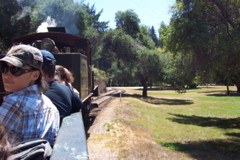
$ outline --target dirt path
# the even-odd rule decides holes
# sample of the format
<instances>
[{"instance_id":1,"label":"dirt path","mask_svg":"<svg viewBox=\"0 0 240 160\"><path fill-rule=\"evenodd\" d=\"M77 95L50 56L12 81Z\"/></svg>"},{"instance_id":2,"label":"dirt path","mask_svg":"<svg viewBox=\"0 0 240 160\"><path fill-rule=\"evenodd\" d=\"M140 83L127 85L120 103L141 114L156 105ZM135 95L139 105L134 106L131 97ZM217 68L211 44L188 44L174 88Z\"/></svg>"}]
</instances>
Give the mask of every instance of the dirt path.
<instances>
[{"instance_id":1,"label":"dirt path","mask_svg":"<svg viewBox=\"0 0 240 160\"><path fill-rule=\"evenodd\" d=\"M101 160L103 159L107 160L128 159L134 160L143 159L145 160L172 159L168 157L168 151L156 144L154 140L151 137L151 133L150 133L140 126L137 126L131 123L131 119L132 115L136 115L133 110L129 109L132 106L126 101L120 101L120 98L115 98L109 103L103 107L101 109L93 124L89 129L88 132L90 136L87 141L89 156L89 160Z\"/></svg>"},{"instance_id":2,"label":"dirt path","mask_svg":"<svg viewBox=\"0 0 240 160\"><path fill-rule=\"evenodd\" d=\"M95 120L93 124L88 131L88 132L90 135L90 136L87 141L88 148L89 154L89 158L90 160L105 159L116 159L117 155L117 153L112 152L110 148L105 146L108 142L107 138L104 138L109 134L105 126L110 123L114 120L114 107L108 106L109 107L104 106L106 107L102 108Z\"/></svg>"}]
</instances>

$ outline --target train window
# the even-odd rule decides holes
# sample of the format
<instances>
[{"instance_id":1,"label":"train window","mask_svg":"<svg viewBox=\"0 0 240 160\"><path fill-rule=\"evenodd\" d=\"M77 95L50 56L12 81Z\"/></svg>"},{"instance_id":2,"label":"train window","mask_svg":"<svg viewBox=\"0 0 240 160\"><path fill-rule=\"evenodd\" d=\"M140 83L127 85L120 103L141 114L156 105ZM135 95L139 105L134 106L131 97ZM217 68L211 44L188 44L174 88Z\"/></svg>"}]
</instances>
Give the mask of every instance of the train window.
<instances>
[{"instance_id":1,"label":"train window","mask_svg":"<svg viewBox=\"0 0 240 160\"><path fill-rule=\"evenodd\" d=\"M71 48L69 47L64 47L66 53L70 53L71 52Z\"/></svg>"},{"instance_id":2,"label":"train window","mask_svg":"<svg viewBox=\"0 0 240 160\"><path fill-rule=\"evenodd\" d=\"M85 51L82 49L78 49L78 53L85 54Z\"/></svg>"}]
</instances>

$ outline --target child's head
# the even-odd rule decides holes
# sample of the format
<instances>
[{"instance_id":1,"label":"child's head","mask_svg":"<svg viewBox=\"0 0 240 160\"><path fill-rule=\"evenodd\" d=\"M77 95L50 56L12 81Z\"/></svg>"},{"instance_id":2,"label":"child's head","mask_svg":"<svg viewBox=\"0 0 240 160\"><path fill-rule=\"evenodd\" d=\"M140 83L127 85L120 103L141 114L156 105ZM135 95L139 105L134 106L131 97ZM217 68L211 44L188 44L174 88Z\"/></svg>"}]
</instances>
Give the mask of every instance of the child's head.
<instances>
[{"instance_id":1,"label":"child's head","mask_svg":"<svg viewBox=\"0 0 240 160\"><path fill-rule=\"evenodd\" d=\"M20 44L22 45L17 45L12 47L8 52L5 57L3 57L0 61L0 70L2 73L2 81L3 79L4 89L8 92L16 92L21 90L29 86L34 84L38 84L41 88L41 80L42 78L41 71L43 60L43 58L41 52L37 48L27 45L26 45Z\"/></svg>"}]
</instances>

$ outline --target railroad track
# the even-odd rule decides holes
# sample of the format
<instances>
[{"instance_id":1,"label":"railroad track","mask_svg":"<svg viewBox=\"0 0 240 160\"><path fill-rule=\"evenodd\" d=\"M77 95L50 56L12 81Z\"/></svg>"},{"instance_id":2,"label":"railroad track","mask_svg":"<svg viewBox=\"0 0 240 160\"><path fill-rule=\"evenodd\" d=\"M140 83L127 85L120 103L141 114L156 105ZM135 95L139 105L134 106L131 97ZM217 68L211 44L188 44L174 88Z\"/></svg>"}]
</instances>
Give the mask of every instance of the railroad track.
<instances>
[{"instance_id":1,"label":"railroad track","mask_svg":"<svg viewBox=\"0 0 240 160\"><path fill-rule=\"evenodd\" d=\"M101 95L97 97L94 97L92 100L92 104L94 107L91 111L89 115L89 118L92 118L97 116L97 114L104 106L108 102L114 98L119 97L123 96L121 95L126 91L122 89L112 88L111 89L111 90L106 93Z\"/></svg>"},{"instance_id":2,"label":"railroad track","mask_svg":"<svg viewBox=\"0 0 240 160\"><path fill-rule=\"evenodd\" d=\"M92 103L98 105L102 104L102 103L107 101L108 100L109 100L114 97L121 97L121 95L126 91L122 89L110 88L112 89L108 92L99 96L99 97L94 98L92 101Z\"/></svg>"},{"instance_id":3,"label":"railroad track","mask_svg":"<svg viewBox=\"0 0 240 160\"><path fill-rule=\"evenodd\" d=\"M88 130L93 123L98 114L98 112L100 112L102 108L104 108L108 102L114 98L119 97L123 96L121 95L126 91L122 89L112 88L108 91L108 92L97 97L92 97L92 104L90 112L88 116L88 120L85 122L85 126L86 132L86 134Z\"/></svg>"}]
</instances>

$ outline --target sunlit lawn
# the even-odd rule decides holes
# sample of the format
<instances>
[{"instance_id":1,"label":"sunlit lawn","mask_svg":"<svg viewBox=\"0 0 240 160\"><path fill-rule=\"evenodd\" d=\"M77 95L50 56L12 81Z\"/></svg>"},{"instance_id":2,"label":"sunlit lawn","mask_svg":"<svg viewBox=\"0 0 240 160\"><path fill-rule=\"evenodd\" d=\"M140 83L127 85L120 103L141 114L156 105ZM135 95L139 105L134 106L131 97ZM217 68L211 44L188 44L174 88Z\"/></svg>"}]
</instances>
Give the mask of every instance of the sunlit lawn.
<instances>
[{"instance_id":1,"label":"sunlit lawn","mask_svg":"<svg viewBox=\"0 0 240 160\"><path fill-rule=\"evenodd\" d=\"M134 95L130 98L125 98L125 100L129 101L134 105L133 109L141 113L140 115L135 118L134 122L143 126L152 131L152 135L158 144L167 148L170 150L178 151L188 155L193 158L213 159L224 158L235 159L240 158L240 96L236 92L236 87L229 87L234 94L226 95L226 87L222 86L210 86L208 87L201 87L197 89L192 89L183 94L179 94L173 90L148 90L148 98L144 99L140 97L142 90L128 90Z\"/></svg>"}]
</instances>

